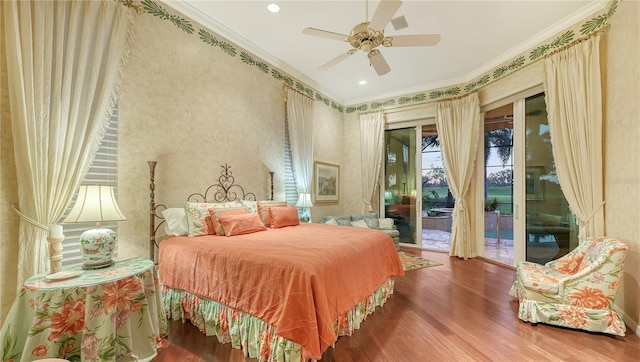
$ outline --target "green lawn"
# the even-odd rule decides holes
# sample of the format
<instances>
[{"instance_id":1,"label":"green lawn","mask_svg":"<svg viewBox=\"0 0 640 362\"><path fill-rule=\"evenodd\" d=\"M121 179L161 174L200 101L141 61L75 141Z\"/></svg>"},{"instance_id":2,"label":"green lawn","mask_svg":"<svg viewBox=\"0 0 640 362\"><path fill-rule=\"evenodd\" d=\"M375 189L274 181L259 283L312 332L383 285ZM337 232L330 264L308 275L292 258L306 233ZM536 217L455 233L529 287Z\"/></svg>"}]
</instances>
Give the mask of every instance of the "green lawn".
<instances>
[{"instance_id":1,"label":"green lawn","mask_svg":"<svg viewBox=\"0 0 640 362\"><path fill-rule=\"evenodd\" d=\"M502 187L488 187L487 192L487 199L495 198L494 197L498 199L500 212L504 214L512 214L512 194L511 196L512 189L509 185ZM430 187L423 190L423 195L428 197L423 204L423 209L427 210L433 207L439 206L438 203L442 203L446 201L448 187ZM438 194L438 200L431 194L432 190Z\"/></svg>"}]
</instances>

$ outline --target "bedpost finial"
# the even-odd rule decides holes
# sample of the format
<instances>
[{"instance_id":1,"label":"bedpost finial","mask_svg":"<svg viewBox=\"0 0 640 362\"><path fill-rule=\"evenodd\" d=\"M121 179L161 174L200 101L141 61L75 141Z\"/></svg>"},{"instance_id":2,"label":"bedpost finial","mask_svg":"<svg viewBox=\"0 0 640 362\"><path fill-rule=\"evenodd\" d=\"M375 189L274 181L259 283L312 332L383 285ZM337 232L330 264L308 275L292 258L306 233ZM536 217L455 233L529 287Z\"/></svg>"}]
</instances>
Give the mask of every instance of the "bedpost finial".
<instances>
[{"instance_id":1,"label":"bedpost finial","mask_svg":"<svg viewBox=\"0 0 640 362\"><path fill-rule=\"evenodd\" d=\"M150 169L150 172L153 173L155 172L155 168L157 163L157 161L147 161Z\"/></svg>"}]
</instances>

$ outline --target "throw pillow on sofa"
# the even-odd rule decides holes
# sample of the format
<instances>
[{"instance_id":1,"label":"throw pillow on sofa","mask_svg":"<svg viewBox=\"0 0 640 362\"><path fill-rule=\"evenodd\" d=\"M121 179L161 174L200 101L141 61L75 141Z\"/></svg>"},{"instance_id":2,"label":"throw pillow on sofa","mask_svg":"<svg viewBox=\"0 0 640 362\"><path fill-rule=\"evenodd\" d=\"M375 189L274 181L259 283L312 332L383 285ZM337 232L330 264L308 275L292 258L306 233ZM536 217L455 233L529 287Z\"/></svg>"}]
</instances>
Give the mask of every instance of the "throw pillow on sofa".
<instances>
[{"instance_id":1,"label":"throw pillow on sofa","mask_svg":"<svg viewBox=\"0 0 640 362\"><path fill-rule=\"evenodd\" d=\"M326 217L327 220L332 219L334 219L337 223L338 225L345 226L351 226L351 217L348 215L343 215L339 216L330 216Z\"/></svg>"},{"instance_id":2,"label":"throw pillow on sofa","mask_svg":"<svg viewBox=\"0 0 640 362\"><path fill-rule=\"evenodd\" d=\"M365 220L356 220L351 222L351 225L355 227L365 228L369 228L369 227Z\"/></svg>"},{"instance_id":3,"label":"throw pillow on sofa","mask_svg":"<svg viewBox=\"0 0 640 362\"><path fill-rule=\"evenodd\" d=\"M379 229L387 229L387 230L395 228L394 227L394 220L390 218L381 218L383 219L379 219Z\"/></svg>"},{"instance_id":4,"label":"throw pillow on sofa","mask_svg":"<svg viewBox=\"0 0 640 362\"><path fill-rule=\"evenodd\" d=\"M364 220L369 228L375 229L379 229L379 222L378 215L374 213L369 213L367 214L362 214L352 215L351 218L352 221L357 221Z\"/></svg>"}]
</instances>

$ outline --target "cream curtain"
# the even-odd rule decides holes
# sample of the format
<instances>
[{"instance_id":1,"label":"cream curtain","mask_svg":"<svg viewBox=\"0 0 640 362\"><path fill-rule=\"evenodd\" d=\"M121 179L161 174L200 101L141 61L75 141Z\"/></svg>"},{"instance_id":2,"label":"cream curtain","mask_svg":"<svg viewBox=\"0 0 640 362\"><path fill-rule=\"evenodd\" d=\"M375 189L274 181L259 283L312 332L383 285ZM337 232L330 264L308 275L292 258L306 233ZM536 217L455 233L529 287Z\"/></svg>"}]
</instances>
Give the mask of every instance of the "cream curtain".
<instances>
[{"instance_id":1,"label":"cream curtain","mask_svg":"<svg viewBox=\"0 0 640 362\"><path fill-rule=\"evenodd\" d=\"M310 98L292 89L287 89L287 101L286 105L289 123L289 130L292 158L297 189L298 193L311 193L313 177L313 111L314 101Z\"/></svg>"},{"instance_id":2,"label":"cream curtain","mask_svg":"<svg viewBox=\"0 0 640 362\"><path fill-rule=\"evenodd\" d=\"M571 209L575 214L580 227L579 238L604 235L604 211L602 149L602 91L599 56L600 35L599 34L552 56L545 60L545 87L547 108L553 154L560 185Z\"/></svg>"},{"instance_id":3,"label":"cream curtain","mask_svg":"<svg viewBox=\"0 0 640 362\"><path fill-rule=\"evenodd\" d=\"M373 212L372 203L378 183L384 148L384 116L383 112L377 112L360 115L361 145L361 155L362 193L363 201L362 212Z\"/></svg>"},{"instance_id":4,"label":"cream curtain","mask_svg":"<svg viewBox=\"0 0 640 362\"><path fill-rule=\"evenodd\" d=\"M15 158L17 171L19 210L22 216L19 227L18 288L30 275L44 273L48 270L47 225L58 222L88 169L106 129L112 109L117 99L116 91L122 75L134 24L131 10L113 1L11 1L3 1L10 105Z\"/></svg>"},{"instance_id":5,"label":"cream curtain","mask_svg":"<svg viewBox=\"0 0 640 362\"><path fill-rule=\"evenodd\" d=\"M465 258L476 256L475 244L472 239L471 221L470 217L471 211L465 197L469 189L474 170L478 143L481 132L481 123L478 97L477 93L473 93L463 98L438 102L436 108L436 123L441 149L446 170L446 177L450 190L456 201L452 215L452 230L450 255Z\"/></svg>"}]
</instances>

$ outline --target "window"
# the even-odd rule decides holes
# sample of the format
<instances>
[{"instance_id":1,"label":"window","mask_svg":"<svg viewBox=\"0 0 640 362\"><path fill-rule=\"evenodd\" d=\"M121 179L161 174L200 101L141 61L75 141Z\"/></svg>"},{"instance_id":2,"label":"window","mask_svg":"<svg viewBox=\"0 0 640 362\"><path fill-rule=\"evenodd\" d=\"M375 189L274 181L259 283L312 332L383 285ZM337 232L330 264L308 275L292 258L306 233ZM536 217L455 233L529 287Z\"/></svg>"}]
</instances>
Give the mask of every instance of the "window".
<instances>
[{"instance_id":1,"label":"window","mask_svg":"<svg viewBox=\"0 0 640 362\"><path fill-rule=\"evenodd\" d=\"M422 126L422 193L423 197L422 210L423 216L439 216L442 212L436 209L453 208L453 197L449 189L445 174L446 172L437 131L435 124Z\"/></svg>"},{"instance_id":2,"label":"window","mask_svg":"<svg viewBox=\"0 0 640 362\"><path fill-rule=\"evenodd\" d=\"M298 197L297 187L296 183L294 170L290 145L289 129L288 116L285 111L285 177L284 181L285 185L285 200L288 205L295 205L297 201Z\"/></svg>"},{"instance_id":3,"label":"window","mask_svg":"<svg viewBox=\"0 0 640 362\"><path fill-rule=\"evenodd\" d=\"M86 175L82 184L95 184L108 185L117 187L117 177L118 115L118 109L116 105L113 111L109 126L94 160ZM62 253L63 257L62 266L67 267L82 264L82 257L80 251L80 244L79 239L81 234L88 229L95 228L95 223L79 223L75 224L63 224L65 239L62 244L63 248ZM117 232L117 222L106 222L101 224L101 227L112 229ZM66 216L75 203L77 195L77 191L64 215Z\"/></svg>"}]
</instances>

